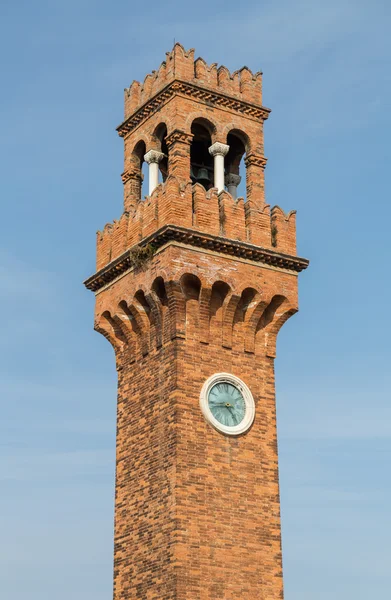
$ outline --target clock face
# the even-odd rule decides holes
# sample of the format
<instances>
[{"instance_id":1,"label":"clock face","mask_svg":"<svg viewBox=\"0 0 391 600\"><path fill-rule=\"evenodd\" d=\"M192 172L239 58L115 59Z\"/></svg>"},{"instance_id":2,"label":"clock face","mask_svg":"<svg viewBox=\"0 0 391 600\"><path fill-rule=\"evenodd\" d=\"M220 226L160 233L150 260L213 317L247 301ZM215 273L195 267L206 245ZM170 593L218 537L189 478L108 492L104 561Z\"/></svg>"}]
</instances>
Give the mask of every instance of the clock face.
<instances>
[{"instance_id":1,"label":"clock face","mask_svg":"<svg viewBox=\"0 0 391 600\"><path fill-rule=\"evenodd\" d=\"M215 419L221 424L225 426L232 427L238 426L244 419L246 411L246 404L242 393L237 386L230 382L221 381L213 385L210 390L208 396L208 404L211 412Z\"/></svg>"},{"instance_id":2,"label":"clock face","mask_svg":"<svg viewBox=\"0 0 391 600\"><path fill-rule=\"evenodd\" d=\"M216 373L207 379L202 387L200 395L200 407L205 418L213 427L221 433L231 436L241 435L249 430L254 420L255 414L255 405L253 397L250 390L244 382L236 376L228 373Z\"/></svg>"}]
</instances>

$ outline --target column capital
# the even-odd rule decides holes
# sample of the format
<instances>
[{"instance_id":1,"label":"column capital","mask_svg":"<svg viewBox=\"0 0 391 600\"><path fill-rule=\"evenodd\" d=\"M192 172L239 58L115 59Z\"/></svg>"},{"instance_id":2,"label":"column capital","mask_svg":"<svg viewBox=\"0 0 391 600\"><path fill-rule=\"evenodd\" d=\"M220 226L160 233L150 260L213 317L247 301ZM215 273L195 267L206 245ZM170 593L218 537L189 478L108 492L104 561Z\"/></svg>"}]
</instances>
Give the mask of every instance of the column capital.
<instances>
[{"instance_id":1,"label":"column capital","mask_svg":"<svg viewBox=\"0 0 391 600\"><path fill-rule=\"evenodd\" d=\"M230 173L225 176L225 184L228 186L235 186L237 187L240 183L242 178L240 175L232 173Z\"/></svg>"},{"instance_id":2,"label":"column capital","mask_svg":"<svg viewBox=\"0 0 391 600\"><path fill-rule=\"evenodd\" d=\"M177 129L172 132L166 137L166 142L168 147L177 142L186 144L190 145L192 141L193 137L193 134Z\"/></svg>"},{"instance_id":3,"label":"column capital","mask_svg":"<svg viewBox=\"0 0 391 600\"><path fill-rule=\"evenodd\" d=\"M144 160L149 164L155 163L159 163L165 156L165 154L159 151L155 150L149 150L144 156Z\"/></svg>"},{"instance_id":4,"label":"column capital","mask_svg":"<svg viewBox=\"0 0 391 600\"><path fill-rule=\"evenodd\" d=\"M219 142L215 142L213 145L208 148L209 153L213 156L217 156L219 155L225 157L229 150L229 145L224 144Z\"/></svg>"}]
</instances>

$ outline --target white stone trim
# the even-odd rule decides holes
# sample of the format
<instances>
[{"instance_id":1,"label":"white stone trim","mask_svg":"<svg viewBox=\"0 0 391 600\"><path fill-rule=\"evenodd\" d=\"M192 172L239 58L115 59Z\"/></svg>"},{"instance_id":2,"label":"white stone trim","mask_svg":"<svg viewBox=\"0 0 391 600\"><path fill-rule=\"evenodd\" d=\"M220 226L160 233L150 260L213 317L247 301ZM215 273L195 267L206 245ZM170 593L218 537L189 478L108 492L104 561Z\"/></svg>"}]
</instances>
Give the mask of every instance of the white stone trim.
<instances>
[{"instance_id":1,"label":"white stone trim","mask_svg":"<svg viewBox=\"0 0 391 600\"><path fill-rule=\"evenodd\" d=\"M149 195L151 195L155 188L158 186L159 170L158 163L166 156L162 152L155 150L149 150L144 156L144 160L148 163L149 167Z\"/></svg>"},{"instance_id":2,"label":"white stone trim","mask_svg":"<svg viewBox=\"0 0 391 600\"><path fill-rule=\"evenodd\" d=\"M206 420L216 429L222 433L232 436L236 436L245 433L251 426L254 420L255 414L255 405L253 397L249 388L240 378L231 374L222 372L214 374L205 381L200 394L200 408ZM213 415L209 407L208 396L211 389L215 384L220 382L224 382L231 383L239 389L243 396L245 402L246 408L244 419L237 426L229 427L220 423Z\"/></svg>"},{"instance_id":3,"label":"white stone trim","mask_svg":"<svg viewBox=\"0 0 391 600\"><path fill-rule=\"evenodd\" d=\"M144 156L144 160L149 164L158 163L164 158L165 154L159 151L151 149Z\"/></svg>"},{"instance_id":4,"label":"white stone trim","mask_svg":"<svg viewBox=\"0 0 391 600\"><path fill-rule=\"evenodd\" d=\"M224 157L225 157L229 150L229 145L224 144L219 142L215 142L212 146L209 147L209 153L213 156L220 155Z\"/></svg>"},{"instance_id":5,"label":"white stone trim","mask_svg":"<svg viewBox=\"0 0 391 600\"><path fill-rule=\"evenodd\" d=\"M229 145L224 144L219 142L215 142L208 150L210 154L214 157L214 187L217 188L218 192L219 193L224 190L224 158L229 150Z\"/></svg>"}]
</instances>

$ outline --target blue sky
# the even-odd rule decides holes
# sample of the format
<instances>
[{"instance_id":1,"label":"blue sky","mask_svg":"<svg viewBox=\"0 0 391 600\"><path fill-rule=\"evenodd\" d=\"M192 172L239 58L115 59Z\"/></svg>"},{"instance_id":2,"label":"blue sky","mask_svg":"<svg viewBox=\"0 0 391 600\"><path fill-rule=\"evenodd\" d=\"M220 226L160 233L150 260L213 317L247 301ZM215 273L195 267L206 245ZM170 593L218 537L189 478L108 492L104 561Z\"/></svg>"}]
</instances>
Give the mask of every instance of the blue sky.
<instances>
[{"instance_id":1,"label":"blue sky","mask_svg":"<svg viewBox=\"0 0 391 600\"><path fill-rule=\"evenodd\" d=\"M115 131L123 116L123 88L158 67L175 39L209 61L222 63L234 70L244 65L264 72L264 101L273 111L265 129L268 203L298 210L298 253L311 259L311 266L300 278L300 311L281 331L276 362L285 581L286 600L361 600L388 595L391 582L390 558L391 445L389 275L391 214L389 188L391 53L389 38L391 9L388 0L313 0L225 2L170 3L87 0L2 0L0 7L1 118L0 170L1 224L0 253L2 332L0 338L0 567L1 597L7 600L108 600L112 584L112 537L116 375L111 346L92 329L94 297L80 283L94 271L95 231L119 216L122 209L122 143Z\"/></svg>"}]
</instances>

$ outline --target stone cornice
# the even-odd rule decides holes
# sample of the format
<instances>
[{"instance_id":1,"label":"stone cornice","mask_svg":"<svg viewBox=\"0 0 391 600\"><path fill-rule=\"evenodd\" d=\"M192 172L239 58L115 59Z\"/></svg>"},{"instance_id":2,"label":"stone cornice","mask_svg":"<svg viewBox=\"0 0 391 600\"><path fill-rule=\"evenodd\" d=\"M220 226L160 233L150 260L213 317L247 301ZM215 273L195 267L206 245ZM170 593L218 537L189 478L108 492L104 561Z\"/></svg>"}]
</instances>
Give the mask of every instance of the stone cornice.
<instances>
[{"instance_id":1,"label":"stone cornice","mask_svg":"<svg viewBox=\"0 0 391 600\"><path fill-rule=\"evenodd\" d=\"M245 259L294 272L299 272L307 268L309 261L303 258L288 255L240 241L223 238L173 225L166 225L161 228L146 238L139 245L143 247L153 243L153 248L158 249L170 241L176 241L190 246L194 246L243 259ZM83 282L87 289L96 292L132 267L132 252L128 248L124 253Z\"/></svg>"},{"instance_id":2,"label":"stone cornice","mask_svg":"<svg viewBox=\"0 0 391 600\"><path fill-rule=\"evenodd\" d=\"M123 183L127 183L129 180L133 179L137 180L142 181L143 178L141 174L139 169L131 168L130 167L120 175Z\"/></svg>"},{"instance_id":3,"label":"stone cornice","mask_svg":"<svg viewBox=\"0 0 391 600\"><path fill-rule=\"evenodd\" d=\"M218 107L226 108L256 120L266 120L271 112L269 108L247 102L237 98L186 82L179 80L174 80L162 89L117 127L118 134L122 137L129 133L162 107L172 96L180 94Z\"/></svg>"},{"instance_id":4,"label":"stone cornice","mask_svg":"<svg viewBox=\"0 0 391 600\"><path fill-rule=\"evenodd\" d=\"M166 143L168 147L170 147L174 144L177 143L181 143L190 145L192 141L193 137L193 134L190 134L182 131L178 129L176 129L166 137Z\"/></svg>"},{"instance_id":5,"label":"stone cornice","mask_svg":"<svg viewBox=\"0 0 391 600\"><path fill-rule=\"evenodd\" d=\"M267 163L267 159L265 156L257 155L253 153L248 155L247 155L244 161L246 167L251 166L255 166L260 167L264 169L265 168Z\"/></svg>"}]
</instances>

